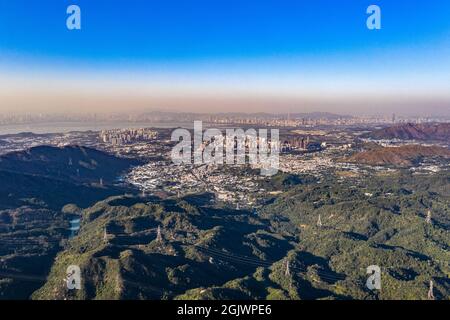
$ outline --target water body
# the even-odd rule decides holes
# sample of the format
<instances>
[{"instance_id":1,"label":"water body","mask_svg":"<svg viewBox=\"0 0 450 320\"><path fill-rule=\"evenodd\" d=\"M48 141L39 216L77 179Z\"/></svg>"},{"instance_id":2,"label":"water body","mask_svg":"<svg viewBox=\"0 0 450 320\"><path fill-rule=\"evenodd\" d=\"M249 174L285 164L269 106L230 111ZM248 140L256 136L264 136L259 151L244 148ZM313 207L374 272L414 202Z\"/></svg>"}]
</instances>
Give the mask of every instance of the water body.
<instances>
[{"instance_id":1,"label":"water body","mask_svg":"<svg viewBox=\"0 0 450 320\"><path fill-rule=\"evenodd\" d=\"M95 131L115 129L126 128L176 128L180 127L189 129L193 128L193 122L138 122L116 121L92 122L44 122L24 124L4 125L0 125L0 135L7 134L15 134L23 132L32 132L37 134L52 133L66 133L74 131Z\"/></svg>"}]
</instances>

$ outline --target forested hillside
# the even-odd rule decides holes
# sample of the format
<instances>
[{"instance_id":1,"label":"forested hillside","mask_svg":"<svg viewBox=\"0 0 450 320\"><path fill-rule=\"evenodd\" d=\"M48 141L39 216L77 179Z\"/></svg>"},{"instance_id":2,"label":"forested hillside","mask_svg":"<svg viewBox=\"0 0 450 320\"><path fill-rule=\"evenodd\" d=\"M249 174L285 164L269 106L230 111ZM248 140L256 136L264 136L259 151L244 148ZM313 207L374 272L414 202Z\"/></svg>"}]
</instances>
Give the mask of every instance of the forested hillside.
<instances>
[{"instance_id":1,"label":"forested hillside","mask_svg":"<svg viewBox=\"0 0 450 320\"><path fill-rule=\"evenodd\" d=\"M256 212L214 206L201 195L187 199L165 199L124 196L110 198L82 211L82 230L57 256L46 284L32 295L34 299L224 299L426 299L430 280L434 281L434 294L437 299L450 299L449 266L449 229L450 173L422 177L402 172L392 176L377 176L366 180L338 179L332 176L323 181L297 184L281 194L271 203ZM80 265L84 281L82 290L68 291L63 283L67 266L72 264ZM366 288L366 267L377 264L382 269L382 291L372 291ZM426 221L428 211L432 212L431 224Z\"/></svg>"}]
</instances>

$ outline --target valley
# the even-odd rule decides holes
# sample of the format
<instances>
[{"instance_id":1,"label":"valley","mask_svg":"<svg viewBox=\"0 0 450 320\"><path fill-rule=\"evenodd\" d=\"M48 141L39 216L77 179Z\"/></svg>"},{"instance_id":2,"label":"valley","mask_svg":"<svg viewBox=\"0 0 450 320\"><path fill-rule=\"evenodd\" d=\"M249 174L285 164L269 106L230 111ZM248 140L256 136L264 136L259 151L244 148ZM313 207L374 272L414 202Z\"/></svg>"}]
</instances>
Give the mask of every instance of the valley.
<instances>
[{"instance_id":1,"label":"valley","mask_svg":"<svg viewBox=\"0 0 450 320\"><path fill-rule=\"evenodd\" d=\"M0 155L0 299L204 299L339 299L426 299L429 282L433 281L435 299L450 299L449 233L450 173L448 169L448 150L441 146L408 145L389 148L353 139L351 147L333 146L332 140L327 141L327 149L313 153L286 152L280 156L280 172L272 177L260 177L259 171L249 165L232 167L211 166L184 168L171 165L165 155L168 149L163 130L150 148L160 150L145 156L130 156L144 144L138 142L127 145L125 154L117 154L125 147L118 145L114 152L73 145L36 147ZM366 267L377 264L382 271L382 291L373 291L366 287ZM82 279L81 290L69 290L66 286L66 269L72 265L80 266ZM439 170L426 171L422 167L432 161ZM71 221L79 221L79 228L71 231ZM321 133L320 139L334 139Z\"/></svg>"}]
</instances>

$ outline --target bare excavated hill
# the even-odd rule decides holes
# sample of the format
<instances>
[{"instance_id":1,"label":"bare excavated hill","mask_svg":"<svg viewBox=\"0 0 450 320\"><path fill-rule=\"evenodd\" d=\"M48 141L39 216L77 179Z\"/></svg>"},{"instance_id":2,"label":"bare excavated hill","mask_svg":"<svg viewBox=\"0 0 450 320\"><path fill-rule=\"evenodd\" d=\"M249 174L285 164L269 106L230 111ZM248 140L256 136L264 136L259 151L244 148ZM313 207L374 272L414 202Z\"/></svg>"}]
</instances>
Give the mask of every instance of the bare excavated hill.
<instances>
[{"instance_id":1,"label":"bare excavated hill","mask_svg":"<svg viewBox=\"0 0 450 320\"><path fill-rule=\"evenodd\" d=\"M375 139L390 139L413 140L418 140L425 141L429 140L446 141L450 141L450 123L441 123L419 124L413 124L410 123L406 124L402 124L389 127L374 131L366 136Z\"/></svg>"},{"instance_id":2,"label":"bare excavated hill","mask_svg":"<svg viewBox=\"0 0 450 320\"><path fill-rule=\"evenodd\" d=\"M446 148L434 146L408 145L398 147L385 147L362 152L354 155L343 160L346 162L373 165L389 165L406 167L404 166L411 166L420 162L425 158L432 158L436 157L441 158L450 159L450 150Z\"/></svg>"}]
</instances>

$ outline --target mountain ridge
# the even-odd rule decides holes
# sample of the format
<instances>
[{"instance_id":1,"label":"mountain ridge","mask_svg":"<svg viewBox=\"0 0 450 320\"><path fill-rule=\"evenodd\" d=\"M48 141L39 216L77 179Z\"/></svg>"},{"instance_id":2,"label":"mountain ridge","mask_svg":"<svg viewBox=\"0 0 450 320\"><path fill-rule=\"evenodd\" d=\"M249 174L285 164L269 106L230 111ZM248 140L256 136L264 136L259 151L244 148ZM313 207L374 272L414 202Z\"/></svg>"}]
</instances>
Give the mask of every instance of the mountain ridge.
<instances>
[{"instance_id":1,"label":"mountain ridge","mask_svg":"<svg viewBox=\"0 0 450 320\"><path fill-rule=\"evenodd\" d=\"M417 140L426 141L430 140L443 141L450 141L450 123L434 123L418 124L409 123L405 124L400 124L393 126L376 130L366 135L365 137L369 137L373 139L390 139L413 140Z\"/></svg>"},{"instance_id":2,"label":"mountain ridge","mask_svg":"<svg viewBox=\"0 0 450 320\"><path fill-rule=\"evenodd\" d=\"M437 158L450 159L450 150L444 147L432 146L410 145L403 145L405 146L393 147L381 147L370 150L362 151L342 160L345 162L362 164L373 165L389 165L403 167L408 167L419 164L424 159Z\"/></svg>"}]
</instances>

